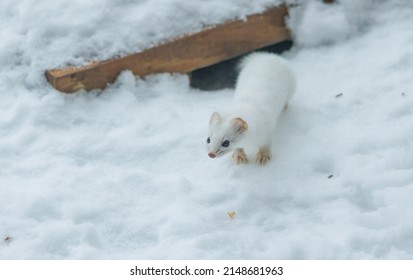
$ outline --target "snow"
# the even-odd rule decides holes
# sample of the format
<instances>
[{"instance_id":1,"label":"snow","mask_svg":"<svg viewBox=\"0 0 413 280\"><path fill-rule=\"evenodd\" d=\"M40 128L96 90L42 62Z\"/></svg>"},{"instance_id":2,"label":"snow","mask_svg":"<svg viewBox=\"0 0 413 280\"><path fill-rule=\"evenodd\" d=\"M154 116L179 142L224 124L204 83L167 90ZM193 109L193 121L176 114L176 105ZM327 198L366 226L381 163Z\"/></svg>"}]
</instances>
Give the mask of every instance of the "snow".
<instances>
[{"instance_id":1,"label":"snow","mask_svg":"<svg viewBox=\"0 0 413 280\"><path fill-rule=\"evenodd\" d=\"M3 0L0 4L0 189L0 259L413 259L413 56L412 1L342 1L327 7L317 1L309 1L292 12L288 22L296 39L295 47L284 55L294 68L299 82L297 91L280 121L275 142L274 159L266 166L234 166L229 158L209 159L205 149L208 121L212 112L226 107L232 96L233 90L204 92L190 88L188 79L185 75L165 74L149 76L144 81L125 71L114 84L102 91L64 95L51 88L44 79L44 70L133 52L184 32L193 32L204 26L262 10L275 1L193 1L175 0L119 1L61 1ZM227 214L232 211L236 213L232 220Z\"/></svg>"}]
</instances>

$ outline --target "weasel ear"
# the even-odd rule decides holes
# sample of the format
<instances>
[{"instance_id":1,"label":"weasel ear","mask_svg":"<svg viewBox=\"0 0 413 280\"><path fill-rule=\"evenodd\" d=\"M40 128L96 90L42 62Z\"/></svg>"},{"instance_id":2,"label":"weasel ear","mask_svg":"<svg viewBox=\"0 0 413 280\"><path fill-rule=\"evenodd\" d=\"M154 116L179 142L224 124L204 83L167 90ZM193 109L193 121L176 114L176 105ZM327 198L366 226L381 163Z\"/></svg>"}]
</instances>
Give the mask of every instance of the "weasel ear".
<instances>
[{"instance_id":1,"label":"weasel ear","mask_svg":"<svg viewBox=\"0 0 413 280\"><path fill-rule=\"evenodd\" d=\"M210 124L216 124L220 122L222 118L221 119L221 115L217 112L214 112L211 117L210 120Z\"/></svg>"},{"instance_id":2,"label":"weasel ear","mask_svg":"<svg viewBox=\"0 0 413 280\"><path fill-rule=\"evenodd\" d=\"M237 117L233 119L232 118L231 123L232 124L234 131L238 134L242 134L246 132L248 128L248 124L244 120L239 117Z\"/></svg>"}]
</instances>

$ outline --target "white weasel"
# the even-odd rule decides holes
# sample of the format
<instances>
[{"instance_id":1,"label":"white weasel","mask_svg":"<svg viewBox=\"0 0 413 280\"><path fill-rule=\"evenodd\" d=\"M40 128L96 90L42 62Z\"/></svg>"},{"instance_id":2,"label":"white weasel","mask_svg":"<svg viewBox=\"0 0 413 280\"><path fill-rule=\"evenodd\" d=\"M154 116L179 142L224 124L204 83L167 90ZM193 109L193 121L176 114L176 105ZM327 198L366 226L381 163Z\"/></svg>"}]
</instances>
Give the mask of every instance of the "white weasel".
<instances>
[{"instance_id":1,"label":"white weasel","mask_svg":"<svg viewBox=\"0 0 413 280\"><path fill-rule=\"evenodd\" d=\"M209 135L207 139L208 156L212 158L220 157L230 151L234 151L233 156L234 161L238 164L243 163L247 163L250 156L250 151L255 157L256 164L262 165L266 164L271 158L271 138L276 125L277 119L287 104L294 92L296 83L294 74L285 60L277 55L269 53L258 52L249 55L240 63L241 69L238 78L232 103L227 112L223 113L213 113L210 119L209 126ZM245 149L251 149L246 154Z\"/></svg>"}]
</instances>

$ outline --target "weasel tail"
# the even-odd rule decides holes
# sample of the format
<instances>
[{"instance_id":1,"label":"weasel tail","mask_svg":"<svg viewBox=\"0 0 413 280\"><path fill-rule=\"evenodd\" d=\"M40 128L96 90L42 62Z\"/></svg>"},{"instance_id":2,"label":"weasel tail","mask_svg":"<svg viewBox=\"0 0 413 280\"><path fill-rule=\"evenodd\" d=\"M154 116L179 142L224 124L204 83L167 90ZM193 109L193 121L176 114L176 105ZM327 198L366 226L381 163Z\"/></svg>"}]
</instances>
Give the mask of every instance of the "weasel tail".
<instances>
[{"instance_id":1,"label":"weasel tail","mask_svg":"<svg viewBox=\"0 0 413 280\"><path fill-rule=\"evenodd\" d=\"M271 146L273 133L279 116L283 111L294 92L296 83L294 75L286 60L275 54L259 52L248 55L240 64L240 70L233 99L226 112L213 113L209 122L209 132L207 140L208 156L212 158L219 157L231 151L233 152L232 157L236 164L246 163L253 161L260 165L266 164L271 158Z\"/></svg>"}]
</instances>

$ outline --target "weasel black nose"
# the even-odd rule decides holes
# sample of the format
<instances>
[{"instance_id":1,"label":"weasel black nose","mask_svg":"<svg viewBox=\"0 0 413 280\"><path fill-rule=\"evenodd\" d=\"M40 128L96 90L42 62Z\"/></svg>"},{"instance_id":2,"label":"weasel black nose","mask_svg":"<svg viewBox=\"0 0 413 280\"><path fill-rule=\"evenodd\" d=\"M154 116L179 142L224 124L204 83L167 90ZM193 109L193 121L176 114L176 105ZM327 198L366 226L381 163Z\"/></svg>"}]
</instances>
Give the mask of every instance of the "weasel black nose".
<instances>
[{"instance_id":1,"label":"weasel black nose","mask_svg":"<svg viewBox=\"0 0 413 280\"><path fill-rule=\"evenodd\" d=\"M208 153L208 156L211 158L215 158L216 156L216 154L212 152Z\"/></svg>"}]
</instances>

